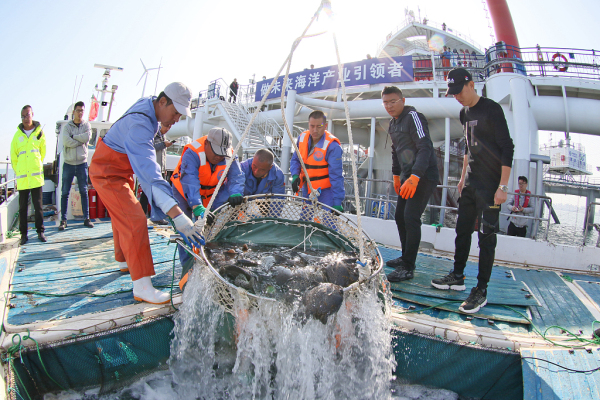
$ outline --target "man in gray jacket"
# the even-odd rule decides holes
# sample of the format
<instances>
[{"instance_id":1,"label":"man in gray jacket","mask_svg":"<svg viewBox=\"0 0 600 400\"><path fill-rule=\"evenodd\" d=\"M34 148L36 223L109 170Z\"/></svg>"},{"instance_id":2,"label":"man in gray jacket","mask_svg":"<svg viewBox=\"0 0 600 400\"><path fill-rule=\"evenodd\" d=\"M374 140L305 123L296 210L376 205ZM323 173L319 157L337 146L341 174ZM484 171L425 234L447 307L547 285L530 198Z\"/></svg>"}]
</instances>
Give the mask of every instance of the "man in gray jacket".
<instances>
[{"instance_id":1,"label":"man in gray jacket","mask_svg":"<svg viewBox=\"0 0 600 400\"><path fill-rule=\"evenodd\" d=\"M514 215L522 215L533 216L535 205L535 198L526 195L532 193L527 189L528 181L525 176L518 176L518 183L519 189L515 191L514 197L509 195L506 205L509 212ZM509 225L507 229L507 235L511 236L526 237L529 219L516 216L511 216Z\"/></svg>"},{"instance_id":2,"label":"man in gray jacket","mask_svg":"<svg viewBox=\"0 0 600 400\"><path fill-rule=\"evenodd\" d=\"M69 192L74 178L76 175L81 197L82 210L85 218L84 225L90 228L94 226L89 217L88 190L87 186L88 174L87 156L88 150L88 145L91 135L91 128L90 124L82 119L85 109L84 102L80 101L75 104L73 113L73 117L65 126L62 131L63 155L64 163L62 177L61 216L61 221L58 229L61 231L67 227L67 213Z\"/></svg>"}]
</instances>

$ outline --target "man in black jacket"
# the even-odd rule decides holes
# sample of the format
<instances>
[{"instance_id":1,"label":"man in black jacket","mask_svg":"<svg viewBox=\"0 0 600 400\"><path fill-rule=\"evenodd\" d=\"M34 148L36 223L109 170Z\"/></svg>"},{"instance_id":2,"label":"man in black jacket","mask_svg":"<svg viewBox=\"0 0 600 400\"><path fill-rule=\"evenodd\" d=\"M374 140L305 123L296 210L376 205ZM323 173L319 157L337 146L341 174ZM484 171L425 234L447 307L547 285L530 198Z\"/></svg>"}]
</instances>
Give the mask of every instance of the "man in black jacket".
<instances>
[{"instance_id":1,"label":"man in black jacket","mask_svg":"<svg viewBox=\"0 0 600 400\"><path fill-rule=\"evenodd\" d=\"M428 201L436 187L439 180L436 157L434 153L433 146L428 130L428 124L426 118L413 107L405 105L405 99L400 89L394 86L384 87L382 94L383 105L392 118L388 130L392 143L392 168L395 190L398 195L395 217L402 247L402 256L396 259L388 261L387 265L397 269L388 275L388 281L397 282L414 278L415 263L421 237L421 217L426 207Z\"/></svg>"},{"instance_id":2,"label":"man in black jacket","mask_svg":"<svg viewBox=\"0 0 600 400\"><path fill-rule=\"evenodd\" d=\"M496 234L499 230L499 219L500 205L507 200L508 182L511 170L514 147L502 108L498 103L477 94L471 74L463 68L455 68L448 73L448 89L446 95L452 95L463 107L460 113L460 120L464 129L466 144L461 177L457 187L460 194L455 244L454 269L445 277L431 281L432 286L441 289L465 290L464 272L471 245L471 238L478 219L479 257L479 272L477 277L478 283L472 290L467 299L459 306L459 310L466 313L474 313L487 304L487 285L490 278L495 256L495 249L497 241Z\"/></svg>"}]
</instances>

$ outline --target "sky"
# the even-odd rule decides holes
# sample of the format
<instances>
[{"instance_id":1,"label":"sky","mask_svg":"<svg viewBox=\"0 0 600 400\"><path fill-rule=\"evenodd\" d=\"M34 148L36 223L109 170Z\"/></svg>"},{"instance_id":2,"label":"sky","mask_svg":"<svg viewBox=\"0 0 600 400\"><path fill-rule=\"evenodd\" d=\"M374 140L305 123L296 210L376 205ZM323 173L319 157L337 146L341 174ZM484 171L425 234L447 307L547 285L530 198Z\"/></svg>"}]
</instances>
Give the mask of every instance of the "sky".
<instances>
[{"instance_id":1,"label":"sky","mask_svg":"<svg viewBox=\"0 0 600 400\"><path fill-rule=\"evenodd\" d=\"M273 0L208 0L126 0L80 1L62 0L44 1L0 0L0 53L3 59L0 65L0 143L0 160L5 160L10 151L10 143L20 121L20 110L26 104L32 105L35 119L42 124L47 135L47 162L53 161L56 144L55 125L65 114L72 101L83 100L88 108L95 84L101 84L103 69L93 68L95 63L123 67L123 72L113 71L108 85L118 85L111 116L113 122L142 95L143 82L137 84L143 72L142 59L147 68L157 67L163 59L158 82L155 70L150 72L145 94L153 94L157 83L157 93L170 82L182 81L196 93L207 88L210 81L221 78L228 83L236 77L242 86L255 76L258 81L264 75L270 78L276 74L290 51L292 43L302 32L319 6L320 0L289 1ZM467 34L485 48L492 42L482 0L443 1L353 0L332 0L334 22L322 16L310 32L316 33L335 28L342 62L353 62L374 54L386 36L403 23L406 8L423 17ZM508 0L521 47L543 46L588 49L600 49L596 18L600 13L600 0L572 0L566 3L555 0ZM316 68L337 63L331 33L304 39L294 54L291 72L302 70L314 64ZM573 134L575 142L583 142L588 148L599 145L600 138ZM600 165L600 158L593 164Z\"/></svg>"}]
</instances>

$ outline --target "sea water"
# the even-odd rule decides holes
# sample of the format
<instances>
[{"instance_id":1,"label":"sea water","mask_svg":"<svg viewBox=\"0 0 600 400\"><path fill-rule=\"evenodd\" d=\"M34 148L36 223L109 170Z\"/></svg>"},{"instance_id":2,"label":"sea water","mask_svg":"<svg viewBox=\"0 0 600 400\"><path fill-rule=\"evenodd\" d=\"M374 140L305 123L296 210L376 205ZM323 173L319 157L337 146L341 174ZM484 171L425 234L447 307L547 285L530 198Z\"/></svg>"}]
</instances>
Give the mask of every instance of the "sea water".
<instances>
[{"instance_id":1,"label":"sea water","mask_svg":"<svg viewBox=\"0 0 600 400\"><path fill-rule=\"evenodd\" d=\"M548 242L556 244L563 244L575 246L582 246L585 237L586 246L596 246L598 239L598 232L594 229L584 232L584 225L586 209L586 197L557 194L551 194L553 201L553 207L558 217L560 224L555 223L551 216L550 225L548 231ZM547 227L547 223L543 221L540 225L540 231L538 235L539 240L543 240ZM595 223L600 223L600 206L595 206ZM545 212L544 216L547 217L547 207L545 207Z\"/></svg>"}]
</instances>

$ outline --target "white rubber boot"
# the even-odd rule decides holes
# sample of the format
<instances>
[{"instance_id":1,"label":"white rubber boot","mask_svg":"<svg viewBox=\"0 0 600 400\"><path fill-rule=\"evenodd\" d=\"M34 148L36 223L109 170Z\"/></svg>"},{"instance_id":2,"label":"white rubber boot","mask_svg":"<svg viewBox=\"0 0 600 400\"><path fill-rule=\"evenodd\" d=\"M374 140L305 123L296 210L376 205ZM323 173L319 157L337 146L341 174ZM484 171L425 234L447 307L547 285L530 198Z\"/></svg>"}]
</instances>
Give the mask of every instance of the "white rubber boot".
<instances>
[{"instance_id":1,"label":"white rubber boot","mask_svg":"<svg viewBox=\"0 0 600 400\"><path fill-rule=\"evenodd\" d=\"M129 271L128 267L126 262L119 262L119 266L120 272L124 273L128 273Z\"/></svg>"},{"instance_id":2,"label":"white rubber boot","mask_svg":"<svg viewBox=\"0 0 600 400\"><path fill-rule=\"evenodd\" d=\"M166 293L160 291L154 288L150 277L143 277L133 282L133 291L134 299L138 301L142 301L147 302L153 304L164 304L170 302L170 295Z\"/></svg>"}]
</instances>

